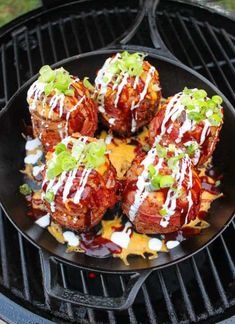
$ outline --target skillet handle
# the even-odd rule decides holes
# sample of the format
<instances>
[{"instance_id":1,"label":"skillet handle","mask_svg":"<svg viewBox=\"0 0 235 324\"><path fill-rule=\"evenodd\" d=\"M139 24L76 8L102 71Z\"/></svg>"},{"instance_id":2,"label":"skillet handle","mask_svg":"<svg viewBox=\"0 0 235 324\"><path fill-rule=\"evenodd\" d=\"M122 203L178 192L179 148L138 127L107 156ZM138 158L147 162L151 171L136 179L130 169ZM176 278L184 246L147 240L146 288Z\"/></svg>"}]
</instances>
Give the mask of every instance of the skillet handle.
<instances>
[{"instance_id":1,"label":"skillet handle","mask_svg":"<svg viewBox=\"0 0 235 324\"><path fill-rule=\"evenodd\" d=\"M98 309L113 310L124 310L130 307L134 301L137 294L140 288L149 275L153 270L145 270L141 272L135 273L133 275L129 281L123 292L123 295L119 297L96 296L62 287L57 281L56 271L55 267L55 263L58 262L55 257L52 256L48 253L40 249L40 253L43 269L43 276L44 286L46 291L49 296L59 300L71 303L76 305Z\"/></svg>"}]
</instances>

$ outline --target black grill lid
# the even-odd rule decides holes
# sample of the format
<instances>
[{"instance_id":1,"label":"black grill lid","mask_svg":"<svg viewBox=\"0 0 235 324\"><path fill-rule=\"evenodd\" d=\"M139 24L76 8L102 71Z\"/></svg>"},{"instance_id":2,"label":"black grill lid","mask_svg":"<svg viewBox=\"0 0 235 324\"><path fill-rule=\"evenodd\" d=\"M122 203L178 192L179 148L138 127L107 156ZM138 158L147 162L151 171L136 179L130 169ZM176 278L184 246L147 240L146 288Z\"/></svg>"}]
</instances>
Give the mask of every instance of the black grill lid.
<instances>
[{"instance_id":1,"label":"black grill lid","mask_svg":"<svg viewBox=\"0 0 235 324\"><path fill-rule=\"evenodd\" d=\"M226 230L210 247L205 249L189 260L162 271L154 272L143 286L133 306L127 311L121 313L89 310L81 307L76 307L49 299L42 286L42 275L39 251L20 236L1 212L0 217L0 249L1 261L0 278L1 290L18 304L56 322L97 322L112 323L124 321L133 323L148 322L155 323L159 322L184 323L203 321L209 323L230 316L235 313L234 282L235 273L234 262L234 235L235 225L234 221ZM31 76L43 62L54 63L59 58L63 58L67 56L63 41L59 44L54 42L54 38L50 38L50 33L62 39L60 24L64 30L70 14L79 23L76 28L82 27L89 33L92 41L93 25L88 23L90 17L98 19L100 28L108 29L108 18L116 37L121 36L113 17L117 15L120 25L124 26L123 31L133 23L139 11L137 1L120 1L114 5L110 2L83 1L71 3L50 11L40 10L20 21L17 26L13 22L1 37L0 100L2 107L21 84ZM211 80L217 80L219 87L228 97L232 95L229 86L234 90L235 84L232 80L234 73L231 67L235 60L235 38L232 34L234 23L224 18L209 12L171 1L163 1L159 9L158 16L158 26L167 45L181 61L195 68ZM57 268L58 278L65 287L75 288L81 291L103 295L120 295L130 276L102 275L85 271L74 272L72 268L58 263ZM146 20L134 38L133 43L152 47L147 31L148 24ZM212 29L218 39L218 44L208 32L208 27ZM105 45L113 41L113 35L109 33L106 39ZM45 39L50 45L50 52L46 50ZM70 42L68 45L69 55L73 55ZM184 39L177 37L183 31ZM73 44L76 44L76 38L73 33ZM94 48L102 47L101 41ZM90 50L93 43L86 43ZM203 40L197 41L201 33ZM81 19L82 11L85 22ZM80 42L80 32L77 38ZM234 103L234 97L229 99ZM186 27L182 29L182 23Z\"/></svg>"}]
</instances>

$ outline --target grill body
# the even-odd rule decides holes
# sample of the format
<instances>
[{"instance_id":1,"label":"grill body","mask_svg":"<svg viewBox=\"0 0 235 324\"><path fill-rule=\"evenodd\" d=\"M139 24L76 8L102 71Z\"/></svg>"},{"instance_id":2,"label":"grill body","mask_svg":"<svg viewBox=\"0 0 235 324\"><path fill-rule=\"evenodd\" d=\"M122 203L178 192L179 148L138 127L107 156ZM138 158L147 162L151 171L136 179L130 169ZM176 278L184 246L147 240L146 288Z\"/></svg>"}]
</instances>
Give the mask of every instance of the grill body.
<instances>
[{"instance_id":1,"label":"grill body","mask_svg":"<svg viewBox=\"0 0 235 324\"><path fill-rule=\"evenodd\" d=\"M235 226L234 221L214 243L188 260L166 269L153 272L141 289L132 307L121 313L76 307L68 303L61 303L48 297L43 285L41 255L39 250L23 238L9 222L1 210L0 219L0 252L1 258L0 281L2 293L14 301L15 314L26 321L28 315L32 322L46 321L24 311L22 307L58 323L71 322L93 323L102 322L118 323L122 321L133 323L147 322L152 323L171 323L212 322L232 315L235 310L234 234ZM37 72L42 63L52 64L62 59L76 54L95 50L112 44L121 39L128 39L130 28L138 24L139 18L144 15L143 3L136 1L103 2L91 1L78 1L52 8L40 9L35 11L4 28L0 37L1 50L0 85L0 104L2 108L21 85ZM218 15L214 25L215 14L192 6L172 1L163 1L154 15L162 37L166 45L177 58L208 78L235 104L234 88L235 36L231 33L235 22ZM106 275L77 269L60 263L54 264L58 282L65 287L100 296L120 296L129 279L129 275ZM145 17L130 42L136 45L154 47L149 31L149 20ZM11 305L5 296L0 296L3 305ZM10 314L0 308L0 316L7 318Z\"/></svg>"}]
</instances>

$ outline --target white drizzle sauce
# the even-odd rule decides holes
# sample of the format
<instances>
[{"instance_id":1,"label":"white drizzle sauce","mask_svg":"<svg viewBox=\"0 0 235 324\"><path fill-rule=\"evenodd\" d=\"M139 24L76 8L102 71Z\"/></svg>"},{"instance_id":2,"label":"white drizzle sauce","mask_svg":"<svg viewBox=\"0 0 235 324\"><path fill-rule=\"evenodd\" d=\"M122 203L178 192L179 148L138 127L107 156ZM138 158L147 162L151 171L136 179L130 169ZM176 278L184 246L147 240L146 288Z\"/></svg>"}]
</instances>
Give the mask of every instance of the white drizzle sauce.
<instances>
[{"instance_id":1,"label":"white drizzle sauce","mask_svg":"<svg viewBox=\"0 0 235 324\"><path fill-rule=\"evenodd\" d=\"M80 241L78 236L74 233L71 231L65 231L63 234L64 239L68 244L70 246L78 246Z\"/></svg>"},{"instance_id":2,"label":"white drizzle sauce","mask_svg":"<svg viewBox=\"0 0 235 324\"><path fill-rule=\"evenodd\" d=\"M115 107L117 107L118 101L119 101L120 95L124 87L127 83L127 82L129 75L128 73L124 73L123 78L121 82L118 86L118 88L116 96L114 103Z\"/></svg>"},{"instance_id":3,"label":"white drizzle sauce","mask_svg":"<svg viewBox=\"0 0 235 324\"><path fill-rule=\"evenodd\" d=\"M27 93L27 101L29 101L29 99L33 98L33 100L30 105L30 109L33 110L37 109L36 108L36 104L37 100L39 100L40 97L44 91L46 83L42 83L37 80L32 84Z\"/></svg>"},{"instance_id":4,"label":"white drizzle sauce","mask_svg":"<svg viewBox=\"0 0 235 324\"><path fill-rule=\"evenodd\" d=\"M148 166L154 162L156 154L156 151L155 144L148 153L144 160L140 163L145 167L143 171L139 176L136 184L137 188L135 195L133 204L130 206L129 213L130 220L133 221L140 206L145 199L149 193L145 188L146 188L146 181L148 177ZM156 173L158 172L163 162L163 158L160 158L157 165L155 167Z\"/></svg>"},{"instance_id":5,"label":"white drizzle sauce","mask_svg":"<svg viewBox=\"0 0 235 324\"><path fill-rule=\"evenodd\" d=\"M48 212L47 214L41 217L35 221L36 224L43 228L45 228L50 225L50 215Z\"/></svg>"},{"instance_id":6,"label":"white drizzle sauce","mask_svg":"<svg viewBox=\"0 0 235 324\"><path fill-rule=\"evenodd\" d=\"M37 163L41 157L42 157L43 153L41 150L37 150L35 154L31 154L27 155L24 159L24 163L29 164L33 164L33 165Z\"/></svg>"},{"instance_id":7,"label":"white drizzle sauce","mask_svg":"<svg viewBox=\"0 0 235 324\"><path fill-rule=\"evenodd\" d=\"M202 131L200 140L200 144L201 146L204 142L206 138L208 132L211 125L208 120L205 120L204 123L204 127Z\"/></svg>"},{"instance_id":8,"label":"white drizzle sauce","mask_svg":"<svg viewBox=\"0 0 235 324\"><path fill-rule=\"evenodd\" d=\"M108 121L110 125L114 125L115 123L115 118L110 118Z\"/></svg>"},{"instance_id":9,"label":"white drizzle sauce","mask_svg":"<svg viewBox=\"0 0 235 324\"><path fill-rule=\"evenodd\" d=\"M113 58L108 58L105 62L102 68L98 71L97 76L95 80L96 87L100 88L99 89L99 95L98 97L100 101L99 107L98 107L100 112L105 112L104 105L104 99L107 89L107 87L110 81L112 80L113 74L108 72L109 65L112 63L113 63L118 60L121 56L118 52ZM107 79L105 83L104 81L104 75Z\"/></svg>"},{"instance_id":10,"label":"white drizzle sauce","mask_svg":"<svg viewBox=\"0 0 235 324\"><path fill-rule=\"evenodd\" d=\"M174 248L180 244L180 242L175 240L169 240L171 241L167 241L166 244L166 245L169 250Z\"/></svg>"},{"instance_id":11,"label":"white drizzle sauce","mask_svg":"<svg viewBox=\"0 0 235 324\"><path fill-rule=\"evenodd\" d=\"M105 139L105 144L108 144L106 145L111 144L113 137L113 136L109 134Z\"/></svg>"},{"instance_id":12,"label":"white drizzle sauce","mask_svg":"<svg viewBox=\"0 0 235 324\"><path fill-rule=\"evenodd\" d=\"M128 246L130 241L130 236L132 232L132 228L131 230L132 224L129 222L128 221L125 225L124 229L121 231L113 232L111 236L110 240L119 246L123 248L127 249Z\"/></svg>"},{"instance_id":13,"label":"white drizzle sauce","mask_svg":"<svg viewBox=\"0 0 235 324\"><path fill-rule=\"evenodd\" d=\"M33 167L32 173L34 177L37 177L42 170L44 169L45 165L37 166L37 165Z\"/></svg>"},{"instance_id":14,"label":"white drizzle sauce","mask_svg":"<svg viewBox=\"0 0 235 324\"><path fill-rule=\"evenodd\" d=\"M33 150L42 145L41 141L38 138L34 138L36 139L28 140L26 142L25 149L30 151Z\"/></svg>"},{"instance_id":15,"label":"white drizzle sauce","mask_svg":"<svg viewBox=\"0 0 235 324\"><path fill-rule=\"evenodd\" d=\"M75 204L78 204L80 201L81 196L83 192L88 179L88 177L90 173L93 170L84 168L84 170L83 170L79 185L79 187L75 195L73 200Z\"/></svg>"},{"instance_id":16,"label":"white drizzle sauce","mask_svg":"<svg viewBox=\"0 0 235 324\"><path fill-rule=\"evenodd\" d=\"M151 238L148 243L149 250L150 249L154 251L160 251L162 247L162 241L160 239L156 238Z\"/></svg>"},{"instance_id":17,"label":"white drizzle sauce","mask_svg":"<svg viewBox=\"0 0 235 324\"><path fill-rule=\"evenodd\" d=\"M72 188L74 178L76 177L77 169L75 169L71 171L70 170L69 175L66 181L63 192L63 202L65 203L70 192L71 186Z\"/></svg>"}]
</instances>

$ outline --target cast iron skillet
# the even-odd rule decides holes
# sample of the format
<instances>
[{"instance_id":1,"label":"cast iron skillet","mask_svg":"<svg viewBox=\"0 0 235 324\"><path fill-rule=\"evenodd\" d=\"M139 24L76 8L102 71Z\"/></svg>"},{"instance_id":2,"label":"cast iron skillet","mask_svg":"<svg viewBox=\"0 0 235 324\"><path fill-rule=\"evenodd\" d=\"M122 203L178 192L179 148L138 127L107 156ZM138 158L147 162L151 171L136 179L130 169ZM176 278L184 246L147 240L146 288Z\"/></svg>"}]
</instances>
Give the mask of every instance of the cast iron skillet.
<instances>
[{"instance_id":1,"label":"cast iron skillet","mask_svg":"<svg viewBox=\"0 0 235 324\"><path fill-rule=\"evenodd\" d=\"M218 89L202 76L182 64L172 57L171 53L167 52L154 27L153 17L150 12L149 17L152 27L151 31L154 44L159 50L122 45L117 48L101 50L73 57L57 63L54 67L62 66L73 74L81 76L88 76L93 80L97 71L108 56L124 49L131 51L143 51L149 54L148 61L155 66L159 72L164 98L180 91L186 86L190 88L195 87L205 89L210 97L216 93L223 98L224 115L224 125L220 136L220 140L213 157L214 164L224 176L222 186L224 197L215 201L212 205L208 219L211 226L203 231L199 236L188 239L179 246L167 253L161 253L157 259L149 260L138 257L130 258L130 265L126 266L122 261L117 258L98 259L77 253L65 254L65 247L57 242L47 231L34 224L33 220L26 216L26 203L24 197L18 192L19 185L23 183L23 177L19 170L23 168L25 152L24 146L25 142L21 134L21 119L30 124L30 116L27 108L26 97L28 88L37 77L32 78L16 92L0 115L0 201L7 216L20 232L36 246L40 248L44 270L44 284L49 295L58 299L84 306L96 308L122 310L128 308L134 300L137 293L142 284L153 269L159 269L183 260L194 254L214 240L225 228L231 219L235 208L235 169L232 163L235 158L235 146L231 144L235 136L235 114L232 106ZM117 298L110 297L92 296L79 292L66 289L59 285L56 275L55 264L59 260L86 269L90 269L108 273L129 273L133 274L122 296Z\"/></svg>"}]
</instances>

